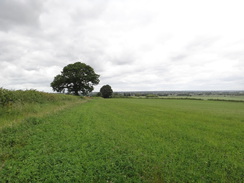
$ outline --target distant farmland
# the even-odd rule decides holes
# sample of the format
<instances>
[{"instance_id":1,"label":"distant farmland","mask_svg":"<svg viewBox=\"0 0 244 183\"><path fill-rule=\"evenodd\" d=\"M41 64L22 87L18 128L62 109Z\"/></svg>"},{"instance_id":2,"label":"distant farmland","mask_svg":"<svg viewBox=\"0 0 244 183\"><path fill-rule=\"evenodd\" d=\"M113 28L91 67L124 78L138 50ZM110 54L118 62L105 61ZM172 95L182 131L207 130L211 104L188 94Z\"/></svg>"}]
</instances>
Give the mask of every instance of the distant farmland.
<instances>
[{"instance_id":1,"label":"distant farmland","mask_svg":"<svg viewBox=\"0 0 244 183\"><path fill-rule=\"evenodd\" d=\"M244 91L239 90L241 91L134 91L120 92L116 92L114 93L114 97L125 97L144 98L150 98L175 99L173 98L180 99L189 99L208 100L219 100L238 101L243 101L244 103ZM94 95L92 96L97 95L97 91L91 94Z\"/></svg>"},{"instance_id":2,"label":"distant farmland","mask_svg":"<svg viewBox=\"0 0 244 183\"><path fill-rule=\"evenodd\" d=\"M0 134L1 151L0 182L227 182L244 182L243 177L244 167L243 163L244 153L243 133L244 129L244 102L233 102L200 100L136 99L132 98L124 99L98 99L89 100L88 102L76 105L65 110L39 117L30 118L19 125L3 128Z\"/></svg>"}]
</instances>

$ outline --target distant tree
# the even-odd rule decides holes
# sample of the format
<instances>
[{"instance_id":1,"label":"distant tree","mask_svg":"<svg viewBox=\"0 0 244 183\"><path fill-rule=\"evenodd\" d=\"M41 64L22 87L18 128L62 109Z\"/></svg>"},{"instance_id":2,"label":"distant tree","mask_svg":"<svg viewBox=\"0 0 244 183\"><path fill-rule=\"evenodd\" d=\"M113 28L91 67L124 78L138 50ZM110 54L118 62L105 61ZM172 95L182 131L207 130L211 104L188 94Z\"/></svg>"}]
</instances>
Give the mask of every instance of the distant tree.
<instances>
[{"instance_id":1,"label":"distant tree","mask_svg":"<svg viewBox=\"0 0 244 183\"><path fill-rule=\"evenodd\" d=\"M99 84L99 75L95 73L93 68L88 65L85 64L85 63L77 62L76 63L65 66L59 75L55 76L55 77L51 85L54 91L61 92L66 92L78 95L81 93L82 95L86 95L91 92L94 88L93 85L95 85Z\"/></svg>"},{"instance_id":2,"label":"distant tree","mask_svg":"<svg viewBox=\"0 0 244 183\"><path fill-rule=\"evenodd\" d=\"M98 97L101 97L101 92L99 92L95 95Z\"/></svg>"},{"instance_id":3,"label":"distant tree","mask_svg":"<svg viewBox=\"0 0 244 183\"><path fill-rule=\"evenodd\" d=\"M112 96L112 97L117 98L123 97L122 96L122 95L116 92L114 92Z\"/></svg>"},{"instance_id":4,"label":"distant tree","mask_svg":"<svg viewBox=\"0 0 244 183\"><path fill-rule=\"evenodd\" d=\"M100 90L101 96L104 98L111 98L113 93L113 91L110 85L104 85Z\"/></svg>"}]
</instances>

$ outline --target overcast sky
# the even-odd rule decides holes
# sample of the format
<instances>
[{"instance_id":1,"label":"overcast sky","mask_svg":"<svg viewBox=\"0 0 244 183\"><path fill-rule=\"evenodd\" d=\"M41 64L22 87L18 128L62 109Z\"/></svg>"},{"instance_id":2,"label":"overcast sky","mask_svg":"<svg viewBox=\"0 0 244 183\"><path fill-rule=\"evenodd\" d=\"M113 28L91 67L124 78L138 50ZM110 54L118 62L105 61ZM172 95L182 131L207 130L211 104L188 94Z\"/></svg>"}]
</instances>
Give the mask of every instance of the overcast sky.
<instances>
[{"instance_id":1,"label":"overcast sky","mask_svg":"<svg viewBox=\"0 0 244 183\"><path fill-rule=\"evenodd\" d=\"M100 84L95 87L95 91L99 91L102 85L109 84L114 91L165 90L244 90L244 0L238 0L100 0L0 0L0 87L11 89L36 89L41 91L52 92L50 84L55 76L67 65L78 61L83 62L93 67L96 73L100 75Z\"/></svg>"}]
</instances>

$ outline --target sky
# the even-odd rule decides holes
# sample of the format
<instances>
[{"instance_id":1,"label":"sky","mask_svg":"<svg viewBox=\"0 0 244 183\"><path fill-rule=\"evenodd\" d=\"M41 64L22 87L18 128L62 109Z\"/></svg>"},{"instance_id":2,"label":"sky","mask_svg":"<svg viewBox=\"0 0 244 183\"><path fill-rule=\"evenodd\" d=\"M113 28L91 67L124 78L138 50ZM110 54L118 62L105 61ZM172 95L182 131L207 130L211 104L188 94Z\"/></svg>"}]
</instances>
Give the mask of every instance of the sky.
<instances>
[{"instance_id":1,"label":"sky","mask_svg":"<svg viewBox=\"0 0 244 183\"><path fill-rule=\"evenodd\" d=\"M100 77L100 83L94 87L97 92L104 85L109 84L114 91L154 91L183 90L244 90L244 1L238 0L112 0L0 0L0 87L11 89L34 89L47 92L52 92L50 85L56 75L60 73L65 66L79 61L90 65Z\"/></svg>"}]
</instances>

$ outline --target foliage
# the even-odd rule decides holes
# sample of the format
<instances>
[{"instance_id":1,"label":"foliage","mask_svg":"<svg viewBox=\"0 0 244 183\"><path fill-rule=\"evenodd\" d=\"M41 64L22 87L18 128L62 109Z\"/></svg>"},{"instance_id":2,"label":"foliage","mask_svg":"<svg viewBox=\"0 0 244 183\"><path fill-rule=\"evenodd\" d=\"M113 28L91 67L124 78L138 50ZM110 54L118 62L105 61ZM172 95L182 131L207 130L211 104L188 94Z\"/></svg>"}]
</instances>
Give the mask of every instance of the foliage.
<instances>
[{"instance_id":1,"label":"foliage","mask_svg":"<svg viewBox=\"0 0 244 183\"><path fill-rule=\"evenodd\" d=\"M69 93L76 94L74 95L79 95L80 91L83 95L86 95L94 89L93 85L95 85L99 83L99 75L95 73L93 68L88 65L85 64L80 62L76 62L76 63L65 66L60 74L56 76L50 86L54 89L52 90L59 92L63 92L67 91Z\"/></svg>"},{"instance_id":2,"label":"foliage","mask_svg":"<svg viewBox=\"0 0 244 183\"><path fill-rule=\"evenodd\" d=\"M113 94L113 91L110 85L105 85L101 87L100 92L102 97L105 98L111 98Z\"/></svg>"},{"instance_id":3,"label":"foliage","mask_svg":"<svg viewBox=\"0 0 244 183\"><path fill-rule=\"evenodd\" d=\"M117 92L114 92L112 96L114 98L125 98L124 95L121 94Z\"/></svg>"},{"instance_id":4,"label":"foliage","mask_svg":"<svg viewBox=\"0 0 244 183\"><path fill-rule=\"evenodd\" d=\"M155 94L149 94L145 96L147 97L145 98L157 98L159 96Z\"/></svg>"},{"instance_id":5,"label":"foliage","mask_svg":"<svg viewBox=\"0 0 244 183\"><path fill-rule=\"evenodd\" d=\"M10 103L16 100L14 93L11 91L6 89L0 88L0 105L5 106L9 105Z\"/></svg>"},{"instance_id":6,"label":"foliage","mask_svg":"<svg viewBox=\"0 0 244 183\"><path fill-rule=\"evenodd\" d=\"M98 97L101 97L101 92L99 92L95 95Z\"/></svg>"},{"instance_id":7,"label":"foliage","mask_svg":"<svg viewBox=\"0 0 244 183\"><path fill-rule=\"evenodd\" d=\"M68 106L72 104L73 105L84 101L86 100L80 100L80 97L75 96L71 95L59 94L53 94L41 92L34 90L9 90L0 88L0 103L1 101L0 110L0 129L6 126L15 124L20 123L25 119L32 116L38 116L46 114L50 114L55 111L63 109Z\"/></svg>"},{"instance_id":8,"label":"foliage","mask_svg":"<svg viewBox=\"0 0 244 183\"><path fill-rule=\"evenodd\" d=\"M243 132L244 104L235 102L177 100L135 99L116 99L106 100L94 99L92 101L43 118L31 118L27 120L20 126L3 129L0 134L0 143L2 148L0 152L0 182L130 182L244 182L242 174L244 170L243 159Z\"/></svg>"},{"instance_id":9,"label":"foliage","mask_svg":"<svg viewBox=\"0 0 244 183\"><path fill-rule=\"evenodd\" d=\"M67 96L64 97L64 95L52 94L38 91L34 90L9 90L1 88L0 89L0 103L2 107L6 107L12 104L19 103L23 104L24 103L41 103L58 101L63 100L67 100L71 99Z\"/></svg>"}]
</instances>

